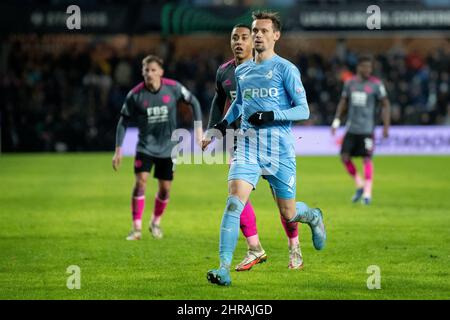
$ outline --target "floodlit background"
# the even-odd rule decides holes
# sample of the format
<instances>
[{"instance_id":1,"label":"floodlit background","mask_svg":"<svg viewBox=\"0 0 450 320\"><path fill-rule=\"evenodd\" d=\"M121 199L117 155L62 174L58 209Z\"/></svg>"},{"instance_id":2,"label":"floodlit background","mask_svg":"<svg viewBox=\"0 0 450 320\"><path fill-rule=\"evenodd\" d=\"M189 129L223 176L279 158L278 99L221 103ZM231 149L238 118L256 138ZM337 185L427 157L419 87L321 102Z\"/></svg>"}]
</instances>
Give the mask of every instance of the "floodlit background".
<instances>
[{"instance_id":1,"label":"floodlit background","mask_svg":"<svg viewBox=\"0 0 450 320\"><path fill-rule=\"evenodd\" d=\"M375 1L337 0L207 1L21 0L0 2L0 298L7 299L343 299L450 299L450 232L450 175L450 0L397 0ZM227 165L178 165L169 206L162 222L166 237L158 243L146 231L142 241L130 243L124 240L130 226L129 200L133 182L132 157L127 157L118 173L112 172L111 163L119 112L127 92L141 80L141 59L152 52L165 60L165 76L179 80L199 98L206 126L218 66L232 58L229 42L231 28L238 23L251 23L251 12L257 9L271 9L280 12L283 23L282 37L276 47L277 53L295 63L301 72L311 112L311 119L295 124L297 158L297 198L323 210L329 234L326 251L318 253L312 248L309 229L302 226L299 232L306 266L302 272L288 271L285 235L266 183L262 181L252 196L261 240L269 258L267 263L247 273L233 273L233 286L226 289L211 286L205 279L206 270L217 266L219 227L227 192ZM390 137L382 140L380 131L376 131L374 201L370 207L350 204L353 186L338 157L343 131L333 138L330 129L344 81L354 75L358 54L371 54L375 57L374 74L384 81L392 108ZM372 265L380 266L382 290L368 290L366 269ZM81 270L81 289L68 288L66 268L75 265ZM77 4L81 11L81 29L69 29L67 7ZM367 7L377 5L381 11L381 28L369 30ZM193 123L189 106L179 105L179 127L190 129ZM147 189L148 200L143 223L149 218L156 184L153 178ZM125 148L128 155L134 155L136 129L129 128ZM243 257L246 247L241 236L235 256L236 263Z\"/></svg>"},{"instance_id":2,"label":"floodlit background","mask_svg":"<svg viewBox=\"0 0 450 320\"><path fill-rule=\"evenodd\" d=\"M42 151L82 151L113 150L115 125L126 93L141 80L140 71L141 57L154 52L165 59L165 76L177 79L188 87L199 98L206 123L214 90L215 73L218 66L232 57L229 45L229 34L233 25L240 22L251 23L251 10L269 8L280 11L284 24L282 38L277 46L279 54L289 59L300 68L311 111L311 118L301 124L308 127L330 125L333 118L344 80L350 77L354 71L358 54L372 54L376 59L374 74L384 79L392 106L392 125L450 125L450 39L450 3L442 0L375 1L381 10L381 29L367 30L367 8L373 2L352 1L132 1L76 1L81 11L81 29L67 30L66 21L70 15L65 11L74 1L56 1L2 1L1 92L1 148L3 152ZM191 125L189 108L180 108L181 127ZM448 129L440 133L446 137L440 147L450 152ZM423 135L429 139L440 139L431 133L424 131Z\"/></svg>"}]
</instances>

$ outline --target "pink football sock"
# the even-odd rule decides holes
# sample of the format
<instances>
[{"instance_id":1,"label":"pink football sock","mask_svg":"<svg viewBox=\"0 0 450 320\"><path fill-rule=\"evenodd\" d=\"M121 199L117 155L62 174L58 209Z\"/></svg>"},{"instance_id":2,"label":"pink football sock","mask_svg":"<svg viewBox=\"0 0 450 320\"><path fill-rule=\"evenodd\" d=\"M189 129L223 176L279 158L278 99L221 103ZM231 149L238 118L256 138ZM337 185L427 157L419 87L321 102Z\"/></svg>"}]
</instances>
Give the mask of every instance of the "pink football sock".
<instances>
[{"instance_id":1,"label":"pink football sock","mask_svg":"<svg viewBox=\"0 0 450 320\"><path fill-rule=\"evenodd\" d=\"M152 223L158 225L165 210L169 201L169 199L168 198L164 200L160 199L157 194L155 197L155 202L153 215L152 219Z\"/></svg>"},{"instance_id":2,"label":"pink football sock","mask_svg":"<svg viewBox=\"0 0 450 320\"><path fill-rule=\"evenodd\" d=\"M374 168L372 160L369 158L364 158L364 173L365 177L364 192L363 196L366 197L371 198L372 194L372 188L373 180Z\"/></svg>"},{"instance_id":3,"label":"pink football sock","mask_svg":"<svg viewBox=\"0 0 450 320\"><path fill-rule=\"evenodd\" d=\"M141 196L133 196L132 199L131 208L132 212L133 224L134 230L141 230L142 226L142 215L144 210L145 204L145 196L143 195Z\"/></svg>"},{"instance_id":4,"label":"pink football sock","mask_svg":"<svg viewBox=\"0 0 450 320\"><path fill-rule=\"evenodd\" d=\"M355 182L356 187L359 188L363 187L364 184L361 178L357 172L357 170L354 164L351 160L343 161L348 173L352 176Z\"/></svg>"},{"instance_id":5,"label":"pink football sock","mask_svg":"<svg viewBox=\"0 0 450 320\"><path fill-rule=\"evenodd\" d=\"M297 238L298 236L298 223L296 222L287 222L280 214L280 219L286 234L289 240L290 239Z\"/></svg>"},{"instance_id":6,"label":"pink football sock","mask_svg":"<svg viewBox=\"0 0 450 320\"><path fill-rule=\"evenodd\" d=\"M240 227L243 234L247 239L252 236L257 235L256 218L254 210L250 202L251 201L248 201L243 210L240 217Z\"/></svg>"}]
</instances>

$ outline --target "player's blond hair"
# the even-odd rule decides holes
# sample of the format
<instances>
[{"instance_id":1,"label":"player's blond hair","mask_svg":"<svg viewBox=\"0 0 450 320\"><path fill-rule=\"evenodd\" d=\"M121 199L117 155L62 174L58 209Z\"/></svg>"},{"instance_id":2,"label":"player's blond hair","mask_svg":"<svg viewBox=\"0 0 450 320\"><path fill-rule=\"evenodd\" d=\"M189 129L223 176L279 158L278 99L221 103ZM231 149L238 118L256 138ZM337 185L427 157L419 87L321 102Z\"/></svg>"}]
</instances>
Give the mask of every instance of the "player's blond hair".
<instances>
[{"instance_id":1,"label":"player's blond hair","mask_svg":"<svg viewBox=\"0 0 450 320\"><path fill-rule=\"evenodd\" d=\"M147 55L142 61L142 65L144 66L150 63L154 62L157 63L162 69L164 63L163 59L155 55Z\"/></svg>"},{"instance_id":2,"label":"player's blond hair","mask_svg":"<svg viewBox=\"0 0 450 320\"><path fill-rule=\"evenodd\" d=\"M280 16L278 12L266 11L254 11L253 13L252 11L252 16L253 20L260 20L267 19L272 21L273 29L276 33L276 31L281 31L281 20Z\"/></svg>"}]
</instances>

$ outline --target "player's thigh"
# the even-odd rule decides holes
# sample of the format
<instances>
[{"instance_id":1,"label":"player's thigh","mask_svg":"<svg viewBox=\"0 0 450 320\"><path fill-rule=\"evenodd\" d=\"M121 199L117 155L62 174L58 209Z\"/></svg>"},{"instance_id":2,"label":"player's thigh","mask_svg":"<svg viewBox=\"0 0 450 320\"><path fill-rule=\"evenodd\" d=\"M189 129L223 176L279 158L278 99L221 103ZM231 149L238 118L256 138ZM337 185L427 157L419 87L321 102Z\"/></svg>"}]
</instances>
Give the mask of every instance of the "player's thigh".
<instances>
[{"instance_id":1,"label":"player's thigh","mask_svg":"<svg viewBox=\"0 0 450 320\"><path fill-rule=\"evenodd\" d=\"M154 163L151 157L145 154L141 153L137 153L135 157L134 164L134 171L136 182L136 184L140 185L141 187L145 187L148 177Z\"/></svg>"},{"instance_id":2,"label":"player's thigh","mask_svg":"<svg viewBox=\"0 0 450 320\"><path fill-rule=\"evenodd\" d=\"M166 180L158 179L158 188L161 190L170 191L170 190L172 186L172 180Z\"/></svg>"},{"instance_id":3,"label":"player's thigh","mask_svg":"<svg viewBox=\"0 0 450 320\"><path fill-rule=\"evenodd\" d=\"M139 172L135 173L135 184L138 188L143 189L145 189L147 184L148 176L149 178L149 173L144 171L145 172Z\"/></svg>"},{"instance_id":4,"label":"player's thigh","mask_svg":"<svg viewBox=\"0 0 450 320\"><path fill-rule=\"evenodd\" d=\"M275 198L278 199L285 199L283 200L295 199L296 193L296 163L295 158L287 158L280 161L277 169L268 174L265 175L265 179L269 182Z\"/></svg>"},{"instance_id":5,"label":"player's thigh","mask_svg":"<svg viewBox=\"0 0 450 320\"><path fill-rule=\"evenodd\" d=\"M228 184L229 195L235 196L239 198L243 203L247 202L253 189L254 189L253 185L248 182L244 180L230 180L229 179Z\"/></svg>"},{"instance_id":6,"label":"player's thigh","mask_svg":"<svg viewBox=\"0 0 450 320\"><path fill-rule=\"evenodd\" d=\"M258 181L261 174L261 169L258 164L246 163L238 163L234 158L231 163L228 176L229 188L229 194L232 195L238 196L243 202L247 202L249 196L251 192L256 186Z\"/></svg>"},{"instance_id":7,"label":"player's thigh","mask_svg":"<svg viewBox=\"0 0 450 320\"><path fill-rule=\"evenodd\" d=\"M369 134L367 135L361 135L359 143L359 152L360 156L367 158L371 158L373 154L375 145L374 140L374 136Z\"/></svg>"},{"instance_id":8,"label":"player's thigh","mask_svg":"<svg viewBox=\"0 0 450 320\"><path fill-rule=\"evenodd\" d=\"M261 170L260 166L256 163L241 163L237 162L234 157L230 165L228 176L228 181L235 180L241 180L245 181L253 186L253 190L256 186L258 181L261 174Z\"/></svg>"},{"instance_id":9,"label":"player's thigh","mask_svg":"<svg viewBox=\"0 0 450 320\"><path fill-rule=\"evenodd\" d=\"M155 158L153 159L155 164L154 177L159 180L170 181L172 181L174 177L175 164L173 160L169 157L170 158Z\"/></svg>"},{"instance_id":10,"label":"player's thigh","mask_svg":"<svg viewBox=\"0 0 450 320\"><path fill-rule=\"evenodd\" d=\"M360 157L371 157L373 150L373 148L374 144L372 135L359 134L355 134L354 136L353 134L353 146L351 154L351 156Z\"/></svg>"},{"instance_id":11,"label":"player's thigh","mask_svg":"<svg viewBox=\"0 0 450 320\"><path fill-rule=\"evenodd\" d=\"M348 161L350 157L354 155L355 143L356 142L355 135L350 133L346 133L344 137L343 142L341 148L341 153L340 151L342 161Z\"/></svg>"}]
</instances>

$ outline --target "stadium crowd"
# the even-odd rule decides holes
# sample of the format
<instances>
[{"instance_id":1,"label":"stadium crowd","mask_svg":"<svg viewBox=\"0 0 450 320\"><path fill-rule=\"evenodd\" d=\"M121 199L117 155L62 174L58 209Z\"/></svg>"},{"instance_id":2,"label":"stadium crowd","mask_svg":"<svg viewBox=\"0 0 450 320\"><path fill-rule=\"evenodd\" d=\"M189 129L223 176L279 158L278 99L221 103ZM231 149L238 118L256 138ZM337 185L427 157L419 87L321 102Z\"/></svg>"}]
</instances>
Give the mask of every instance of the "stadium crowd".
<instances>
[{"instance_id":1,"label":"stadium crowd","mask_svg":"<svg viewBox=\"0 0 450 320\"><path fill-rule=\"evenodd\" d=\"M141 81L140 62L145 53L135 55L119 53L102 41L89 47L68 47L63 52L55 54L40 50L38 46L25 46L15 41L3 55L4 62L0 72L2 151L76 151L113 150L116 124L125 95L137 83ZM450 124L450 57L442 49L424 57L414 52L407 52L401 48L393 48L384 54L376 56L375 73L384 80L392 106L392 124L415 125ZM317 54L298 54L296 62L302 73L302 80L306 90L312 117L303 125L330 125L339 99L343 81L351 76L356 64L357 54L349 50L339 50L329 59ZM165 76L179 80L197 95L203 109L204 122L206 125L211 100L214 94L216 68L230 56L206 52L177 59L170 48L162 52L166 62ZM181 126L187 126L189 122L181 116ZM98 54L107 51L110 55Z\"/></svg>"}]
</instances>

